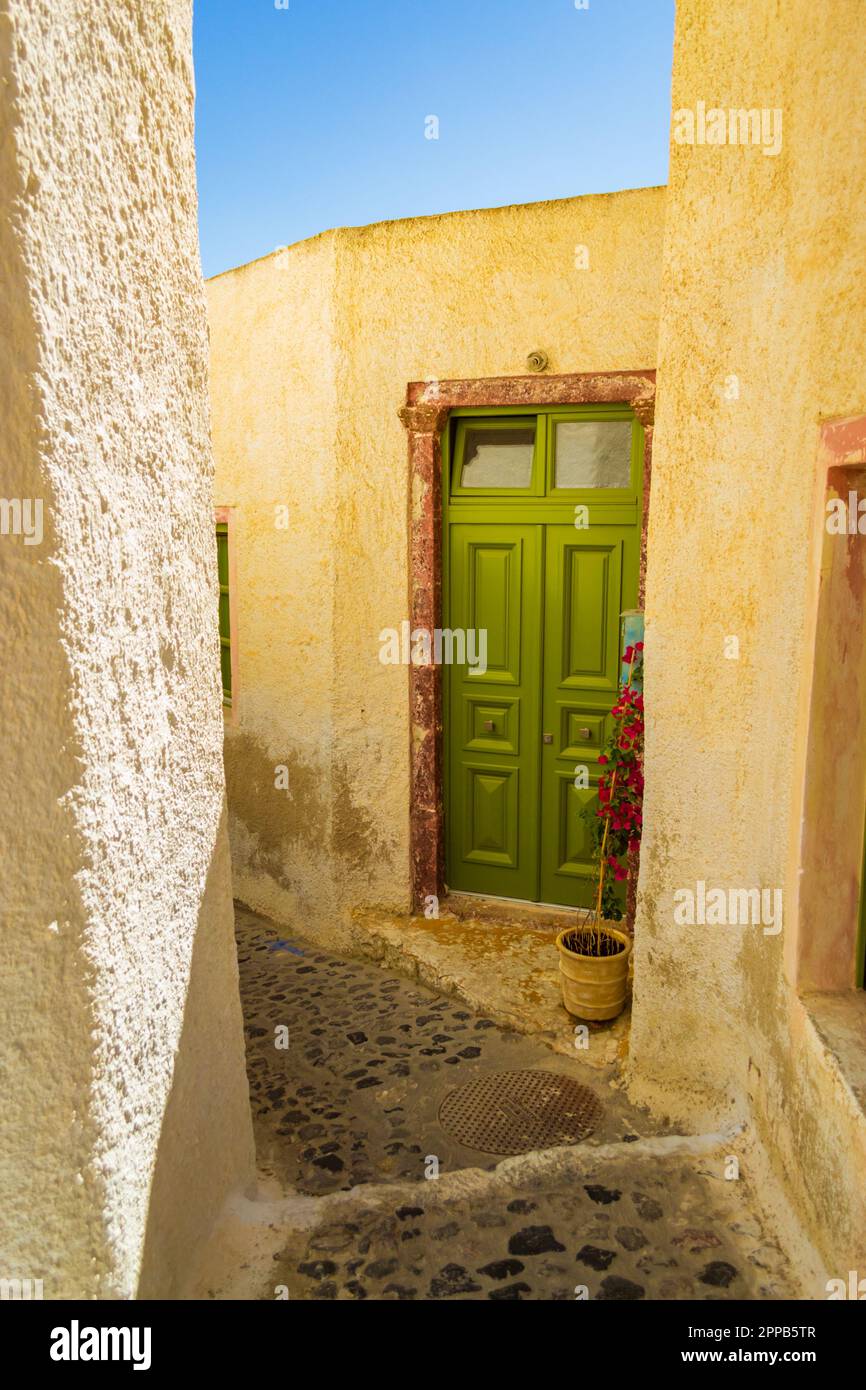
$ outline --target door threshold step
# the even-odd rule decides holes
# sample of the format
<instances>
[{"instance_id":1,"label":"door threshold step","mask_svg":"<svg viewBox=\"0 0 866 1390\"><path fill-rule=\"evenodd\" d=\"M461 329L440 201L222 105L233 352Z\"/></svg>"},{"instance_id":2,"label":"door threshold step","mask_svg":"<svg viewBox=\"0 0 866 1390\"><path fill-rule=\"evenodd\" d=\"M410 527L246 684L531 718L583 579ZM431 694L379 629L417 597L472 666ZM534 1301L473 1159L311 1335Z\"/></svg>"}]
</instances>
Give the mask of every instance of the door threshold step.
<instances>
[{"instance_id":1,"label":"door threshold step","mask_svg":"<svg viewBox=\"0 0 866 1390\"><path fill-rule=\"evenodd\" d=\"M461 998L468 1007L499 1026L537 1039L553 1052L572 1058L590 1069L606 1072L611 1080L627 1055L630 1011L628 1005L615 1020L582 1024L584 1045L577 1047L576 1021L564 1008L555 939L559 923L504 919L501 915L482 918L477 911L478 899L472 899L475 910L462 919L453 912L450 899L443 899L438 918L411 916L377 908L356 909L351 915L352 950L445 995Z\"/></svg>"},{"instance_id":2,"label":"door threshold step","mask_svg":"<svg viewBox=\"0 0 866 1390\"><path fill-rule=\"evenodd\" d=\"M440 903L440 913L449 913L461 920L487 921L562 931L574 925L577 916L585 910L553 904L538 903L517 899L503 898L460 892L446 894Z\"/></svg>"}]
</instances>

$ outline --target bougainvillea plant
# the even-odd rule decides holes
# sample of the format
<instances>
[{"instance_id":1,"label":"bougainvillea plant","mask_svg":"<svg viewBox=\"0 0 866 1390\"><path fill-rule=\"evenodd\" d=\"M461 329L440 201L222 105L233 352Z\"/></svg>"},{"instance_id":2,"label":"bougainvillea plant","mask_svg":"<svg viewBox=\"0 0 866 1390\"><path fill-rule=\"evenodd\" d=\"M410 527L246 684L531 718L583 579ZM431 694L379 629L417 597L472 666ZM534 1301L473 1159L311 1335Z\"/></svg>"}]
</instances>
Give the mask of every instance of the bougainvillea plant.
<instances>
[{"instance_id":1,"label":"bougainvillea plant","mask_svg":"<svg viewBox=\"0 0 866 1390\"><path fill-rule=\"evenodd\" d=\"M643 642L627 647L622 662L630 667L628 681L621 686L617 702L612 709L613 729L604 751L598 760L603 770L600 777L597 808L588 808L586 814L590 821L599 865L600 915L603 920L621 921L623 915L621 894L617 886L628 878L628 855L638 849L641 837L644 782L643 762L644 750L644 697L633 685L635 675L643 660Z\"/></svg>"}]
</instances>

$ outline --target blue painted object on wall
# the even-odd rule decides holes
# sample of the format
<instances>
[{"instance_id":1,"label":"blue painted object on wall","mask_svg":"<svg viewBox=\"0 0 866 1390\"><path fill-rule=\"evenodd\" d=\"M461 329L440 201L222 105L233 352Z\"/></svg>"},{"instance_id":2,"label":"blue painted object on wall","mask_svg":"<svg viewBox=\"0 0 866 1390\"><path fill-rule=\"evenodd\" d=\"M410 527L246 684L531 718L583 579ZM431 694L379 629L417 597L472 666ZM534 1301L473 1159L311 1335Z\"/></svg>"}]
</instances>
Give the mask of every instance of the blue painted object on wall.
<instances>
[{"instance_id":1,"label":"blue painted object on wall","mask_svg":"<svg viewBox=\"0 0 866 1390\"><path fill-rule=\"evenodd\" d=\"M644 641L644 613L639 610L627 610L621 614L620 650L622 654L628 647ZM632 688L642 692L643 688L643 666L641 662L631 682ZM625 685L628 681L629 673L629 665L622 661L621 666L621 685Z\"/></svg>"}]
</instances>

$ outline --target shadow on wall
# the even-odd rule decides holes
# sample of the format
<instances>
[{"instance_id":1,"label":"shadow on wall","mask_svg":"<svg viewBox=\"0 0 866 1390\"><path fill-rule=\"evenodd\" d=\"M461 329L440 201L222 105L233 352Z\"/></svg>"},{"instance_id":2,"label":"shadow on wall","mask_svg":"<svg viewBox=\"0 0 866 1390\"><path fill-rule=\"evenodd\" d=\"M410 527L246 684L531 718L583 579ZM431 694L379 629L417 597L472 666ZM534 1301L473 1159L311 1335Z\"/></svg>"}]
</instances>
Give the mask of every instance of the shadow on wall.
<instances>
[{"instance_id":1,"label":"shadow on wall","mask_svg":"<svg viewBox=\"0 0 866 1390\"><path fill-rule=\"evenodd\" d=\"M274 758L250 734L228 732L224 749L227 797L231 817L239 821L252 842L256 870L272 877L280 887L291 892L297 890L291 874L292 850L296 846L312 851L327 844L330 832L330 815L327 797L329 768L325 762L310 763L294 752Z\"/></svg>"},{"instance_id":2,"label":"shadow on wall","mask_svg":"<svg viewBox=\"0 0 866 1390\"><path fill-rule=\"evenodd\" d=\"M255 1181L255 1157L243 1047L236 1046L243 1029L235 943L226 816L224 807L211 860L193 945L183 1026L174 1064L172 1084L164 1115L151 1186L138 1292L139 1299L178 1298L198 1244L206 1237L230 1192ZM212 1151L213 1135L221 1135L219 1152Z\"/></svg>"},{"instance_id":3,"label":"shadow on wall","mask_svg":"<svg viewBox=\"0 0 866 1390\"><path fill-rule=\"evenodd\" d=\"M390 862L396 850L380 836L368 810L357 802L349 769L327 757L308 761L300 749L271 755L250 733L229 730L225 736L224 755L234 882L237 897L252 909L277 921L299 928L323 943L338 946L349 941L341 922L346 913L340 890L348 872L366 873L368 866Z\"/></svg>"}]
</instances>

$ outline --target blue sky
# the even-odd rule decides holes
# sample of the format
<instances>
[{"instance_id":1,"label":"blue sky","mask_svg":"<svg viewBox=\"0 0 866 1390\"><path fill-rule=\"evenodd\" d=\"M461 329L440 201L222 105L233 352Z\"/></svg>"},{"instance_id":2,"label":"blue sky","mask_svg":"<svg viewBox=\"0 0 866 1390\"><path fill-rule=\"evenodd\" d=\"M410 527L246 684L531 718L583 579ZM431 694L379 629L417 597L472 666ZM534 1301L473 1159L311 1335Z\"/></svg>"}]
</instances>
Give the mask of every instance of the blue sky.
<instances>
[{"instance_id":1,"label":"blue sky","mask_svg":"<svg viewBox=\"0 0 866 1390\"><path fill-rule=\"evenodd\" d=\"M576 10L575 0L289 0L289 9L277 9L274 0L196 0L194 45L197 87L197 144L202 258L206 277L335 226L666 183L674 0L589 0L589 10ZM427 117L439 119L439 139L424 138Z\"/></svg>"}]
</instances>

